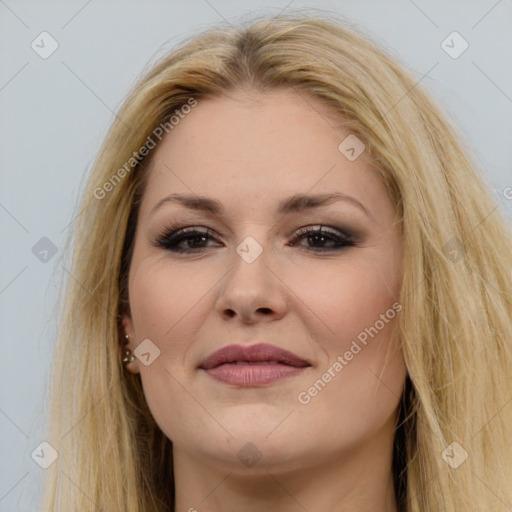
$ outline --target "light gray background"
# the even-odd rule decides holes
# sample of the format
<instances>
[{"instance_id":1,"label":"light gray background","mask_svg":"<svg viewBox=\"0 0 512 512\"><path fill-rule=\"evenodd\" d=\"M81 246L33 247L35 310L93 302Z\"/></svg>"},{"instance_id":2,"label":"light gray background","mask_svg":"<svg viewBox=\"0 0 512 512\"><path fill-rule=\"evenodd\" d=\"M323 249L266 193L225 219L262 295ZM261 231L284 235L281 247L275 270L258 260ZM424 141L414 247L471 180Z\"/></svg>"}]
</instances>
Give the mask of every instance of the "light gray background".
<instances>
[{"instance_id":1,"label":"light gray background","mask_svg":"<svg viewBox=\"0 0 512 512\"><path fill-rule=\"evenodd\" d=\"M0 269L1 354L0 421L0 511L37 511L43 470L31 458L32 451L44 440L41 419L43 394L46 387L55 332L54 311L56 280L63 271L59 258L85 176L118 106L147 63L186 36L224 18L233 23L238 17L312 7L337 12L372 34L374 39L404 62L463 130L487 174L489 185L508 217L512 220L512 189L508 195L503 193L512 183L512 5L510 0L447 1L405 0L386 1L368 0L302 2L298 0L237 2L228 0L150 1L125 1L93 0L49 2L0 0L0 48L2 65L0 71L0 223L2 238ZM469 42L469 49L454 60L439 45L455 29ZM43 30L49 32L60 46L48 59L42 59L30 46ZM49 237L59 252L45 264L32 253L32 248L42 237Z\"/></svg>"}]
</instances>

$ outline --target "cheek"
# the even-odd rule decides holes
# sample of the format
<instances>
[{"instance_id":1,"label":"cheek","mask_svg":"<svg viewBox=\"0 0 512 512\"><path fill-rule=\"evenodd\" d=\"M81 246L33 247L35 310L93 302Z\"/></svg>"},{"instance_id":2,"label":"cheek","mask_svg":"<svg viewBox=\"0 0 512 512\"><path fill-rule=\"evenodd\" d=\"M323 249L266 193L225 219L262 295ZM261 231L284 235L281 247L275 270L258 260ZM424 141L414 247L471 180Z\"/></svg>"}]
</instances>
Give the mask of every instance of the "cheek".
<instances>
[{"instance_id":1,"label":"cheek","mask_svg":"<svg viewBox=\"0 0 512 512\"><path fill-rule=\"evenodd\" d=\"M399 290L398 262L385 268L373 262L346 265L338 274L330 273L321 280L324 291L318 291L312 298L312 303L330 330L323 347L326 357L319 368L317 377L303 390L302 400L311 400L305 407L304 416L329 420L333 410L345 412L339 426L344 433L352 432L355 439L365 431L369 433L384 423L397 408L406 372L406 368L395 331L396 323L402 307L397 301ZM333 443L339 430L335 429Z\"/></svg>"},{"instance_id":2,"label":"cheek","mask_svg":"<svg viewBox=\"0 0 512 512\"><path fill-rule=\"evenodd\" d=\"M389 257L384 257L382 252L374 257L348 259L338 266L318 266L310 272L304 272L293 289L315 315L310 314L310 329L324 356L319 363L318 372L310 384L311 388L309 413L324 415L326 407L354 412L351 421L358 417L360 422L369 421L373 422L385 419L396 406L406 374L405 365L395 331L396 323L402 309L398 301L400 282L400 260L396 252L390 252ZM314 386L324 374L326 386L321 382Z\"/></svg>"},{"instance_id":3,"label":"cheek","mask_svg":"<svg viewBox=\"0 0 512 512\"><path fill-rule=\"evenodd\" d=\"M129 288L132 317L138 340L149 339L155 343L160 350L160 356L149 366L140 365L140 373L147 403L154 418L161 429L171 440L181 432L185 431L191 434L193 430L211 428L183 385L188 379L186 363L190 340L194 338L201 323L197 316L217 279L200 272L185 272L174 267L162 256L149 256L133 265L134 272L130 276Z\"/></svg>"},{"instance_id":4,"label":"cheek","mask_svg":"<svg viewBox=\"0 0 512 512\"><path fill-rule=\"evenodd\" d=\"M317 265L312 269L301 272L300 279L296 278L292 289L314 315L310 315L317 331L317 339L322 341L322 345L331 355L348 349L352 340L363 339L368 330L375 326L383 337L387 337L397 314L396 308L391 307L397 300L399 292L399 262L394 258L374 258L358 259L354 258L335 265Z\"/></svg>"},{"instance_id":5,"label":"cheek","mask_svg":"<svg viewBox=\"0 0 512 512\"><path fill-rule=\"evenodd\" d=\"M138 339L151 338L163 351L169 345L168 341L172 339L173 354L179 354L181 347L185 348L198 326L197 312L201 310L201 304L208 299L208 294L212 289L219 277L200 269L192 272L172 266L163 256L145 258L130 276L130 301ZM187 337L183 336L183 332L187 332Z\"/></svg>"}]
</instances>

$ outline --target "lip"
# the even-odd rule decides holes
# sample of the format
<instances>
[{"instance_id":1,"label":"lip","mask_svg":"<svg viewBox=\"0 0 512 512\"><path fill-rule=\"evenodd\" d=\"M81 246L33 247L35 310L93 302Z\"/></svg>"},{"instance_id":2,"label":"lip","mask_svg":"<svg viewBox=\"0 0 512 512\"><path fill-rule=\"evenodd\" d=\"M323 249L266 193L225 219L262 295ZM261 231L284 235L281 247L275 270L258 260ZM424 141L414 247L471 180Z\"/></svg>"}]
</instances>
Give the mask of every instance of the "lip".
<instances>
[{"instance_id":1,"label":"lip","mask_svg":"<svg viewBox=\"0 0 512 512\"><path fill-rule=\"evenodd\" d=\"M311 365L308 361L289 351L269 344L258 344L249 346L235 345L229 345L211 354L199 364L199 368L203 370L211 377L219 381L241 387L251 387L268 384L279 380L299 374Z\"/></svg>"}]
</instances>

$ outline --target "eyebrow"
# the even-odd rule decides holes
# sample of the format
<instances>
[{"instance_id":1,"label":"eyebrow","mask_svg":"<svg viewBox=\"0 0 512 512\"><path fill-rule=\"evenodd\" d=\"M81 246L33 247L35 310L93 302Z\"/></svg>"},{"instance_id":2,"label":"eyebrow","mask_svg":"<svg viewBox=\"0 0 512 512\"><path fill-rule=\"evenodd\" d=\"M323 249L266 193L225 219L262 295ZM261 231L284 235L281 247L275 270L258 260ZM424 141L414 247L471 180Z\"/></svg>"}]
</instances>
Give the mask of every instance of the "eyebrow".
<instances>
[{"instance_id":1,"label":"eyebrow","mask_svg":"<svg viewBox=\"0 0 512 512\"><path fill-rule=\"evenodd\" d=\"M352 196L340 193L329 193L314 195L298 194L291 196L279 204L277 213L281 215L297 212L301 212L306 210L331 204L338 201L345 201L357 207L368 216L372 217L368 210L362 203ZM190 194L171 194L161 199L155 204L150 213L150 216L165 203L176 202L187 208L220 216L225 212L224 208L220 202L214 199L205 196Z\"/></svg>"}]
</instances>

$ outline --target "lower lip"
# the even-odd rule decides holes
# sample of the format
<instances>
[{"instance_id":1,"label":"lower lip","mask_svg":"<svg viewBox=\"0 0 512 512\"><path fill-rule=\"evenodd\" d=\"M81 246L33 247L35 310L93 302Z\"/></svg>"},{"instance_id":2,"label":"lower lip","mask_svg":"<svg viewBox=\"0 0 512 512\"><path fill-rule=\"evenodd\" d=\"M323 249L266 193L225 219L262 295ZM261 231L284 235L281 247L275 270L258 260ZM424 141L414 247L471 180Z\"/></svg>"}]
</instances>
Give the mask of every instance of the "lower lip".
<instances>
[{"instance_id":1,"label":"lower lip","mask_svg":"<svg viewBox=\"0 0 512 512\"><path fill-rule=\"evenodd\" d=\"M289 377L297 375L307 368L305 367L295 367L283 364L263 365L245 365L223 364L211 369L205 370L208 375L217 380L225 383L241 387L253 387L271 383Z\"/></svg>"}]
</instances>

